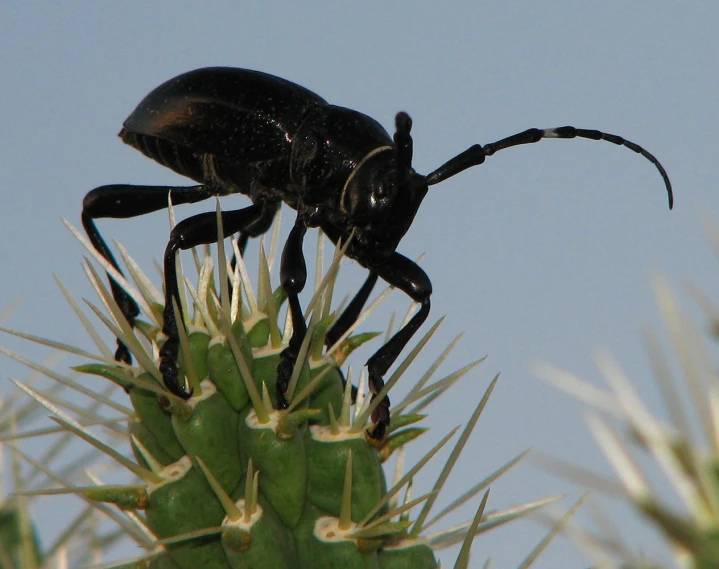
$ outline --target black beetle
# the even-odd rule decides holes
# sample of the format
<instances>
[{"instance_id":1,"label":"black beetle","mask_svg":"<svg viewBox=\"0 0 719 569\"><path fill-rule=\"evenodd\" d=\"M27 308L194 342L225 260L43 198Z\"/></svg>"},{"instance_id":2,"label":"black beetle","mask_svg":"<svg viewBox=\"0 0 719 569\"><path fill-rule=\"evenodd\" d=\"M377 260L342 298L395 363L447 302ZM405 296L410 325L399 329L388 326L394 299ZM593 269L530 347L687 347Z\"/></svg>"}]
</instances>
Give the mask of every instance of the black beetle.
<instances>
[{"instance_id":1,"label":"black beetle","mask_svg":"<svg viewBox=\"0 0 719 569\"><path fill-rule=\"evenodd\" d=\"M396 132L392 138L377 121L357 111L329 104L313 92L284 79L253 70L217 67L195 70L171 79L153 90L130 115L119 134L122 140L163 165L199 183L190 187L118 185L101 186L88 193L83 201L82 223L94 247L119 271L119 267L95 225L94 218L128 218L165 208L170 191L173 204L192 203L214 196L243 193L253 202L246 208L221 213L225 235L239 233L244 240L266 233L282 201L297 211L297 217L284 248L281 261L281 283L287 292L294 333L283 353L278 371L277 406L286 407L285 392L306 328L298 297L306 283L306 268L301 245L308 227L320 227L334 243L353 237L345 254L370 270L366 282L329 331L326 344L331 345L355 322L379 277L407 294L420 305L419 312L367 361L369 385L375 395L384 387L383 377L430 312L431 282L423 269L395 250L409 227L429 187L479 164L499 150L548 138L589 138L626 146L651 161L662 175L672 208L672 188L665 170L655 157L641 147L618 136L574 127L527 130L485 146L475 144L425 177L412 169L411 119L404 111L396 114ZM179 379L176 363L179 345L173 301L179 302L175 265L177 251L217 241L216 213L199 214L178 223L171 233L164 257L166 296L163 329L167 339L160 351L160 368L167 390L185 399L191 396ZM140 311L132 299L111 279L112 294L131 326ZM371 436L381 439L389 422L389 398L384 399L372 417L376 424ZM117 361L131 362L129 350L118 340Z\"/></svg>"}]
</instances>

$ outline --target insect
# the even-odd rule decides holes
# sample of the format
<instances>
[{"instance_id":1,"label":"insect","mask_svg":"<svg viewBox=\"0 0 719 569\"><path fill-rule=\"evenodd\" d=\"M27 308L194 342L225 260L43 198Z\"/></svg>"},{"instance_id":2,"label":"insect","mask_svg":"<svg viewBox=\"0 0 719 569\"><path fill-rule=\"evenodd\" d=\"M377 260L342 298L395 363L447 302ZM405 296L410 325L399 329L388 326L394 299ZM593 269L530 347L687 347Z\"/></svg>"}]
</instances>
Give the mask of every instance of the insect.
<instances>
[{"instance_id":1,"label":"insect","mask_svg":"<svg viewBox=\"0 0 719 569\"><path fill-rule=\"evenodd\" d=\"M239 233L243 240L266 233L282 201L296 211L296 218L281 255L280 280L287 293L293 331L289 344L280 357L276 397L278 408L288 407L285 393L306 329L299 298L308 277L302 247L307 228L321 228L334 243L352 237L345 254L368 269L366 281L326 335L330 346L356 321L379 277L402 291L419 304L419 311L367 361L369 385L375 398L383 387L385 374L429 314L432 286L429 277L417 264L396 251L429 188L479 164L500 150L549 138L583 138L606 141L629 148L645 157L661 172L672 209L673 193L666 170L652 154L620 136L568 126L548 129L529 129L484 146L475 144L424 177L412 168L413 141L409 114L397 113L393 138L375 119L350 109L332 105L314 93L288 80L253 70L217 67L194 70L165 82L146 96L123 124L120 139L170 169L195 181L197 185L177 186L106 185L90 191L83 200L82 223L93 245L119 272L120 268L93 221L98 218L128 218L166 208L170 192L173 204L194 203L207 198L238 193L248 196L252 203L246 208L221 212L225 236ZM163 331L167 338L160 351L160 369L166 389L185 400L192 396L178 376L178 324L172 302L180 303L175 260L178 251L217 241L218 231L215 211L192 216L173 227L164 255L165 295ZM140 309L118 283L110 278L112 294L131 326ZM390 418L389 399L385 396L372 416L375 426L370 436L382 440ZM119 339L115 360L131 363L130 352Z\"/></svg>"}]
</instances>

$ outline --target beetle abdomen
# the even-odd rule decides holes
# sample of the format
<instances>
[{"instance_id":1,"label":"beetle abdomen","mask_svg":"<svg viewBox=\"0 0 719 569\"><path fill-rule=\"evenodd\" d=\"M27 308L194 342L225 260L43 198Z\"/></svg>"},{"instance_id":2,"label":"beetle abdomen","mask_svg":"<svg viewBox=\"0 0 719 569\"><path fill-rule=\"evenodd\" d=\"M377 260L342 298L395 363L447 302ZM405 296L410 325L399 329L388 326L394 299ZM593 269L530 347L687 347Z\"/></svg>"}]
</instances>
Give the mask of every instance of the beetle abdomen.
<instances>
[{"instance_id":1,"label":"beetle abdomen","mask_svg":"<svg viewBox=\"0 0 719 569\"><path fill-rule=\"evenodd\" d=\"M147 95L125 121L124 128L128 131L158 138L227 160L241 160L245 162L261 162L275 159L284 152L288 153L293 137L308 114L318 108L328 106L324 99L304 88L284 79L256 71L228 68L205 68L185 73L162 84Z\"/></svg>"},{"instance_id":2,"label":"beetle abdomen","mask_svg":"<svg viewBox=\"0 0 719 569\"><path fill-rule=\"evenodd\" d=\"M133 132L123 128L118 135L127 144L138 150L143 154L179 174L201 183L206 182L201 158L190 149L156 137Z\"/></svg>"}]
</instances>

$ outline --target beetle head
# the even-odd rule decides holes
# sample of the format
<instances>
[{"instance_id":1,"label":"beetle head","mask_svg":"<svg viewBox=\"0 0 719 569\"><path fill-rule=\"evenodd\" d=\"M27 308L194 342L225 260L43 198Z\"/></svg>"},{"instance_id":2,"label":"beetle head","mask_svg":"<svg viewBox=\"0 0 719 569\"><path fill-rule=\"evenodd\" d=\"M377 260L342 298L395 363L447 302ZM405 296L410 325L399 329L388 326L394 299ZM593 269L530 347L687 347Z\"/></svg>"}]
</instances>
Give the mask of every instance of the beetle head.
<instances>
[{"instance_id":1,"label":"beetle head","mask_svg":"<svg viewBox=\"0 0 719 569\"><path fill-rule=\"evenodd\" d=\"M349 177L342 192L341 207L346 212L355 231L355 238L374 257L383 257L392 253L409 228L428 189L425 177L418 174L411 167L412 154L411 119L405 112L396 115L395 144L376 148L361 160Z\"/></svg>"}]
</instances>

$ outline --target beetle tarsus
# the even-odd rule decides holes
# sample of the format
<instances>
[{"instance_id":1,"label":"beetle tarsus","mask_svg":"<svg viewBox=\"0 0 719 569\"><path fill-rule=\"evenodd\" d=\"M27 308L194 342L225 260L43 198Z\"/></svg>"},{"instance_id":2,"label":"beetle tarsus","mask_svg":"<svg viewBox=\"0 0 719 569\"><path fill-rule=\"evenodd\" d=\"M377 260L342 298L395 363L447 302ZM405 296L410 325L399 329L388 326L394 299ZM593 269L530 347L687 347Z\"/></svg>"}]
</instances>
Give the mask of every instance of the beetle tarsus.
<instances>
[{"instance_id":1,"label":"beetle tarsus","mask_svg":"<svg viewBox=\"0 0 719 569\"><path fill-rule=\"evenodd\" d=\"M289 407L289 402L287 399L286 392L289 385L298 355L291 347L287 347L280 353L280 357L277 369L277 374L276 391L275 395L278 409L285 409Z\"/></svg>"},{"instance_id":2,"label":"beetle tarsus","mask_svg":"<svg viewBox=\"0 0 719 569\"><path fill-rule=\"evenodd\" d=\"M178 341L168 338L164 344L160 351L160 361L159 370L162 376L165 387L174 395L184 400L189 400L193 393L193 390L186 391L184 384L181 384L179 378L179 370L177 365L178 349Z\"/></svg>"},{"instance_id":3,"label":"beetle tarsus","mask_svg":"<svg viewBox=\"0 0 719 569\"><path fill-rule=\"evenodd\" d=\"M122 341L118 339L117 342L117 348L114 357L115 361L123 363L130 365L132 364L132 357L130 352L128 348Z\"/></svg>"},{"instance_id":4,"label":"beetle tarsus","mask_svg":"<svg viewBox=\"0 0 719 569\"><path fill-rule=\"evenodd\" d=\"M390 421L390 401L389 396L385 395L373 412L371 416L372 421L375 425L373 430L369 433L371 438L379 440L383 439L388 425ZM376 398L384 386L384 381L381 375L371 371L369 373L368 382L372 395L372 402Z\"/></svg>"}]
</instances>

